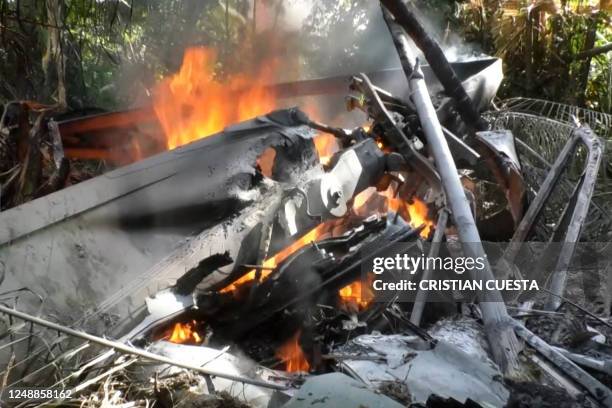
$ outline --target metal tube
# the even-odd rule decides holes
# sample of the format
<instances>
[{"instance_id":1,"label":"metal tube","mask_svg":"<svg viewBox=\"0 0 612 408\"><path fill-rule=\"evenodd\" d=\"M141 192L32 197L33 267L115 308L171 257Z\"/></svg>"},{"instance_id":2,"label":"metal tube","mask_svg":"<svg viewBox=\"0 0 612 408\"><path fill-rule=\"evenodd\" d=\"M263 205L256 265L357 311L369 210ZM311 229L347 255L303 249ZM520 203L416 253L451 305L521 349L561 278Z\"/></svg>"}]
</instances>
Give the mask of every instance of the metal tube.
<instances>
[{"instance_id":1,"label":"metal tube","mask_svg":"<svg viewBox=\"0 0 612 408\"><path fill-rule=\"evenodd\" d=\"M418 116L430 150L433 156L453 219L456 226L465 256L474 259L481 258L485 268L470 270L471 278L478 281L494 280L494 276L482 244L472 213L470 205L459 177L457 168L426 86L422 70L417 62L407 77ZM480 292L479 300L486 332L494 360L506 374L512 376L521 372L518 357L520 345L512 328L512 319L508 314L501 294L497 290L493 291ZM407 44L406 33L396 28L396 24L386 13L385 20L394 39L394 44ZM408 46L396 47L402 61L415 61Z\"/></svg>"},{"instance_id":2,"label":"metal tube","mask_svg":"<svg viewBox=\"0 0 612 408\"><path fill-rule=\"evenodd\" d=\"M413 93L412 97L417 109L422 128L435 161L436 167L440 175L448 204L451 210L465 256L474 259L482 258L484 265L482 270L474 269L470 271L472 279L485 281L495 279L482 244L472 213L470 205L460 180L455 163L445 138L427 89L421 69L417 66L410 81L410 86ZM513 372L519 368L518 358L519 344L513 332L509 323L511 319L507 313L502 296L498 291L482 292L479 300L488 337L495 360L505 372Z\"/></svg>"}]
</instances>

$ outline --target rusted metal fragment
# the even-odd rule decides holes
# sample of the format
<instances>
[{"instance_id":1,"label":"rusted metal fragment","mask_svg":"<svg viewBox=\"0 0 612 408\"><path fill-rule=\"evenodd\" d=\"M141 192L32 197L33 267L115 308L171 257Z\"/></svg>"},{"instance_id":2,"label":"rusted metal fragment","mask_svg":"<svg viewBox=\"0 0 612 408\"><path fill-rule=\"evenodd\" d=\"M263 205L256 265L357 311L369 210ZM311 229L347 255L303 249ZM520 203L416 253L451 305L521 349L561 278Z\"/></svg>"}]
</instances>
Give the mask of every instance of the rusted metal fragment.
<instances>
[{"instance_id":1,"label":"rusted metal fragment","mask_svg":"<svg viewBox=\"0 0 612 408\"><path fill-rule=\"evenodd\" d=\"M525 184L521 172L521 167L519 159L514 143L514 137L510 131L506 130L500 130L496 131L477 132L476 137L490 152L485 159L490 161L489 168L496 173L496 179L504 182L503 188L515 225L518 225L523 215L524 208L525 188Z\"/></svg>"}]
</instances>

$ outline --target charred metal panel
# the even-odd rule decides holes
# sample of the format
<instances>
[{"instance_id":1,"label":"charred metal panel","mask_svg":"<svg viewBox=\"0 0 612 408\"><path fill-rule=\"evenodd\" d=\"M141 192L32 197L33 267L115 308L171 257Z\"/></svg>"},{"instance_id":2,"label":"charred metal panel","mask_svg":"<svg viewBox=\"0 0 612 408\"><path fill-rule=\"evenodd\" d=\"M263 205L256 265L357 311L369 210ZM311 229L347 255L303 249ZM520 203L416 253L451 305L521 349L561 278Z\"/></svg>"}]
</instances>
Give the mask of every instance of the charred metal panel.
<instances>
[{"instance_id":1,"label":"charred metal panel","mask_svg":"<svg viewBox=\"0 0 612 408\"><path fill-rule=\"evenodd\" d=\"M267 147L275 146L304 152L298 162L314 162L312 131L301 123L293 110L284 110L230 127L221 133L116 170L0 213L0 263L4 270L3 291L27 287L44 298L43 315L58 315L62 323L76 322L87 310L95 310L99 304L120 290L166 256L183 241L232 214L248 202L243 195L255 184L255 161ZM20 304L21 310L36 313L38 304ZM129 302L134 309L143 305L141 300ZM106 316L109 324L119 316Z\"/></svg>"}]
</instances>

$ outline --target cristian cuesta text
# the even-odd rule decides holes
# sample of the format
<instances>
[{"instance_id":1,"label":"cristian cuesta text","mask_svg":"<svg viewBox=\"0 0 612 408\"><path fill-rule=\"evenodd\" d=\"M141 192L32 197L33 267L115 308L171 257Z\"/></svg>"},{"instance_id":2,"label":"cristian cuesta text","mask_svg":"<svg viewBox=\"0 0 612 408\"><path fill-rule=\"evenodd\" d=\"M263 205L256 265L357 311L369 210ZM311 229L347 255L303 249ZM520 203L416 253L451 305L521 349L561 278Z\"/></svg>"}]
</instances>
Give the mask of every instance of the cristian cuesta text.
<instances>
[{"instance_id":1,"label":"cristian cuesta text","mask_svg":"<svg viewBox=\"0 0 612 408\"><path fill-rule=\"evenodd\" d=\"M488 290L511 291L527 291L540 290L537 281L524 279L520 280L481 280L467 279L463 280L457 279L429 279L416 282L405 279L397 281L387 282L379 279L372 282L372 288L377 291L411 291L415 290L434 291L440 290L441 291L453 290L462 291Z\"/></svg>"}]
</instances>

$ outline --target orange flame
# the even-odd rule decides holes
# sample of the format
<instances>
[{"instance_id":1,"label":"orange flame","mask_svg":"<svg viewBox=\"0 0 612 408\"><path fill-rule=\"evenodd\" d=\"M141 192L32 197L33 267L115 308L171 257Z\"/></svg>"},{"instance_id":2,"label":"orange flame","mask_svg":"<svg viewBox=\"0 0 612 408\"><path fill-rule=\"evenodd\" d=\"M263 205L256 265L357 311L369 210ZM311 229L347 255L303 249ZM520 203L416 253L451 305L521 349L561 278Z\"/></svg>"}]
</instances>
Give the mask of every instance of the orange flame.
<instances>
[{"instance_id":1,"label":"orange flame","mask_svg":"<svg viewBox=\"0 0 612 408\"><path fill-rule=\"evenodd\" d=\"M409 224L415 228L421 225L425 224L425 228L421 231L421 236L428 237L434 227L434 224L432 220L428 219L428 214L429 210L426 204L422 201L414 197L412 205L406 202L405 203L410 219Z\"/></svg>"},{"instance_id":2,"label":"orange flame","mask_svg":"<svg viewBox=\"0 0 612 408\"><path fill-rule=\"evenodd\" d=\"M368 280L367 284L363 285L360 279L340 289L338 293L341 303L345 306L356 305L359 311L367 309L374 298L374 294L371 288L373 280L373 276L369 273L367 279Z\"/></svg>"},{"instance_id":3,"label":"orange flame","mask_svg":"<svg viewBox=\"0 0 612 408\"><path fill-rule=\"evenodd\" d=\"M425 226L420 233L422 238L428 238L434 226L433 221L428 218L428 206L422 201L415 197L412 204L400 199L394 198L388 199L388 206L391 211L400 213L400 217L404 211L407 213L408 217L407 223L414 228L417 228L424 224Z\"/></svg>"},{"instance_id":4,"label":"orange flame","mask_svg":"<svg viewBox=\"0 0 612 408\"><path fill-rule=\"evenodd\" d=\"M318 154L320 163L324 165L329 163L333 154L338 151L339 147L336 137L330 134L320 133L315 136L313 140Z\"/></svg>"},{"instance_id":5,"label":"orange flame","mask_svg":"<svg viewBox=\"0 0 612 408\"><path fill-rule=\"evenodd\" d=\"M326 133L318 133L313 139L319 158L320 163L324 165L328 164L331 159L332 155L340 149L340 146L337 139L334 135ZM322 115L319 112L318 108L311 108L309 103L303 109L311 117L318 117ZM361 126L367 133L370 129L371 123L367 122ZM380 142L378 147L382 148L382 144Z\"/></svg>"},{"instance_id":6,"label":"orange flame","mask_svg":"<svg viewBox=\"0 0 612 408\"><path fill-rule=\"evenodd\" d=\"M424 224L425 226L421 233L422 238L428 238L434 227L434 221L428 218L429 209L426 203L414 196L411 204L406 201L394 196L393 188L389 188L381 194L386 198L387 208L371 208L372 204L368 208L362 209L374 194L376 189L370 188L364 190L356 196L353 201L353 209L359 213L379 212L390 211L397 213L410 224L413 228L417 228ZM376 207L377 201L373 204Z\"/></svg>"},{"instance_id":7,"label":"orange flame","mask_svg":"<svg viewBox=\"0 0 612 408\"><path fill-rule=\"evenodd\" d=\"M214 70L217 58L216 51L208 48L201 47L187 49L179 72L165 79L156 87L154 101L154 110L166 136L168 149L172 149L201 138L217 133L230 124L249 119L272 110L276 107L276 95L265 86L275 76L273 67L263 67L255 76L237 75L229 78L226 83L216 82Z\"/></svg>"},{"instance_id":8,"label":"orange flame","mask_svg":"<svg viewBox=\"0 0 612 408\"><path fill-rule=\"evenodd\" d=\"M411 203L394 196L392 188L388 188L384 193L387 198L388 210L398 213L414 228L417 228L424 224L425 226L420 234L422 238L428 238L434 227L434 221L428 218L429 209L426 203L414 196Z\"/></svg>"},{"instance_id":9,"label":"orange flame","mask_svg":"<svg viewBox=\"0 0 612 408\"><path fill-rule=\"evenodd\" d=\"M276 357L285 363L285 370L288 372L309 372L310 365L306 358L304 353L299 343L301 332L299 329L290 339L277 350Z\"/></svg>"},{"instance_id":10,"label":"orange flame","mask_svg":"<svg viewBox=\"0 0 612 408\"><path fill-rule=\"evenodd\" d=\"M263 263L263 268L261 272L261 280L266 279L277 265L299 249L308 244L321 238L328 230L328 225L325 223L321 223L287 247L282 250L272 257L267 259ZM256 270L253 269L227 286L220 290L221 293L232 292L236 290L239 286L256 278Z\"/></svg>"},{"instance_id":11,"label":"orange flame","mask_svg":"<svg viewBox=\"0 0 612 408\"><path fill-rule=\"evenodd\" d=\"M195 320L190 322L184 323L177 323L174 325L168 341L179 344L190 343L194 343L198 344L203 341L201 337L195 329L196 325Z\"/></svg>"}]
</instances>

